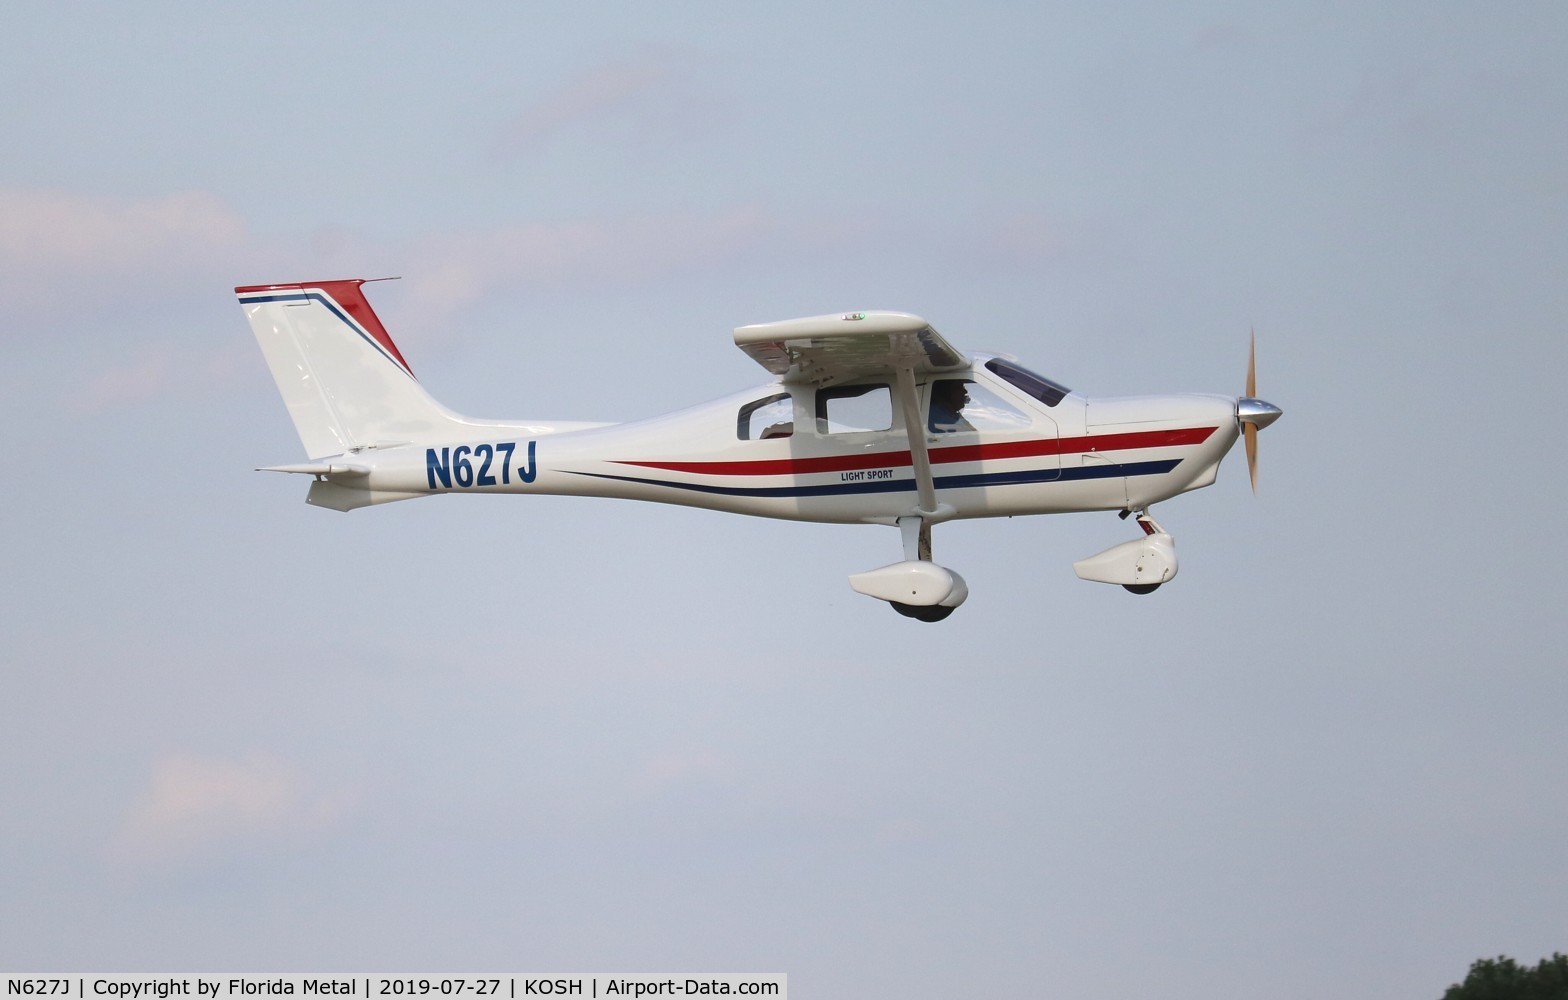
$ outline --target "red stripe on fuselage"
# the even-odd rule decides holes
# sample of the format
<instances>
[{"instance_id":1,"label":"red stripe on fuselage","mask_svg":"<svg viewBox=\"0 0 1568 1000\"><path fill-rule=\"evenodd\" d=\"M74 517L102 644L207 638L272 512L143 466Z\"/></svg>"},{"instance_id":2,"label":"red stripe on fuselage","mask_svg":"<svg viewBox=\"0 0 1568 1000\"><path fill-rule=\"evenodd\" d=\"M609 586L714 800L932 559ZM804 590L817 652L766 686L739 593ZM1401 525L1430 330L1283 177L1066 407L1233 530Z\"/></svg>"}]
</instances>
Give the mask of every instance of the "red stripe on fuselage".
<instances>
[{"instance_id":1,"label":"red stripe on fuselage","mask_svg":"<svg viewBox=\"0 0 1568 1000\"><path fill-rule=\"evenodd\" d=\"M1219 428L1202 427L1162 431L1151 431L1018 441L932 449L930 455L931 464L940 464L1034 457L1057 454L1071 454L1196 445L1205 441ZM728 462L659 462L631 461L618 464L675 472L727 476L767 476L796 475L906 466L912 465L911 452L905 451L815 458Z\"/></svg>"}]
</instances>

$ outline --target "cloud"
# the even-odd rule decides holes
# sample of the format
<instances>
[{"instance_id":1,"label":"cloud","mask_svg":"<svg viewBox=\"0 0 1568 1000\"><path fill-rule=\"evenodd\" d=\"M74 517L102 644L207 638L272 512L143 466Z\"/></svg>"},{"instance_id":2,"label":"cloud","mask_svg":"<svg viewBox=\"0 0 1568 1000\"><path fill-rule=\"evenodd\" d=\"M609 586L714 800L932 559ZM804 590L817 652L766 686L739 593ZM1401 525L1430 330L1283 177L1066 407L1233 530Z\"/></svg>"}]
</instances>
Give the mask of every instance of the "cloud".
<instances>
[{"instance_id":1,"label":"cloud","mask_svg":"<svg viewBox=\"0 0 1568 1000\"><path fill-rule=\"evenodd\" d=\"M614 219L586 219L507 226L481 232L434 234L412 241L405 254L412 296L426 307L458 308L481 298L495 288L557 286L604 278L643 280L686 268L723 263L739 250L758 243L775 228L771 216L757 205L743 205L708 214L694 213Z\"/></svg>"},{"instance_id":2,"label":"cloud","mask_svg":"<svg viewBox=\"0 0 1568 1000\"><path fill-rule=\"evenodd\" d=\"M838 259L851 264L880 257L888 244L928 246L927 257L944 267L985 270L1062 261L1069 245L1083 253L1083 233L1062 221L1023 211L960 220L935 230L890 213L867 210L790 216L758 201L655 214L501 222L487 227L406 233L388 240L338 226L271 239L256 238L242 215L216 195L193 190L144 199L113 199L56 190L0 188L0 309L6 310L8 336L22 337L47 328L41 343L72 343L90 348L82 357L83 375L60 397L68 411L91 416L180 392L204 392L251 372L255 359L236 319L233 338L215 348L207 311L194 323L186 318L194 304L211 311L234 283L350 275L405 275L402 339L439 339L463 310L494 296L523 290L546 292L622 288L684 275L719 281L721 271ZM628 70L566 104L584 110L657 74Z\"/></svg>"},{"instance_id":3,"label":"cloud","mask_svg":"<svg viewBox=\"0 0 1568 1000\"><path fill-rule=\"evenodd\" d=\"M156 761L148 784L128 812L109 850L112 859L129 865L158 864L205 859L229 851L251 850L316 834L332 826L343 815L342 797L326 795L279 758L261 753L235 759L174 754Z\"/></svg>"},{"instance_id":4,"label":"cloud","mask_svg":"<svg viewBox=\"0 0 1568 1000\"><path fill-rule=\"evenodd\" d=\"M175 372L175 363L171 353L165 346L142 352L125 364L102 371L89 378L78 394L74 386L69 400L76 411L88 415L93 415L125 405L144 401L159 396L172 382Z\"/></svg>"},{"instance_id":5,"label":"cloud","mask_svg":"<svg viewBox=\"0 0 1568 1000\"><path fill-rule=\"evenodd\" d=\"M708 786L722 786L732 784L739 773L738 762L731 756L710 751L699 750L695 751L671 751L654 756L644 762L637 780L637 791L641 796L657 798L675 792Z\"/></svg>"},{"instance_id":6,"label":"cloud","mask_svg":"<svg viewBox=\"0 0 1568 1000\"><path fill-rule=\"evenodd\" d=\"M246 227L241 217L218 196L197 190L144 199L112 199L57 190L0 188L0 308L30 307L65 297L95 300L140 282L166 281L180 275L208 270L215 255L233 255L246 241Z\"/></svg>"},{"instance_id":7,"label":"cloud","mask_svg":"<svg viewBox=\"0 0 1568 1000\"><path fill-rule=\"evenodd\" d=\"M495 150L506 157L539 151L576 130L620 130L638 140L684 138L711 129L723 116L716 113L717 99L691 74L692 56L671 51L650 49L570 79L518 112L501 126Z\"/></svg>"},{"instance_id":8,"label":"cloud","mask_svg":"<svg viewBox=\"0 0 1568 1000\"><path fill-rule=\"evenodd\" d=\"M464 306L500 286L554 286L613 276L654 277L695 264L721 262L741 247L756 242L773 227L769 216L756 205L724 207L708 212L502 224L488 229L411 234L400 241L375 240L341 228L300 234L295 249L254 239L241 215L214 194L188 191L142 200L109 199L54 190L0 188L0 308L26 312L48 307L58 320L60 303L70 303L65 317L126 300L159 301L246 280L240 276L277 271L272 280L302 280L330 273L407 274L416 298L452 309ZM170 363L166 356L143 356L116 375L128 385L154 382Z\"/></svg>"},{"instance_id":9,"label":"cloud","mask_svg":"<svg viewBox=\"0 0 1568 1000\"><path fill-rule=\"evenodd\" d=\"M131 350L128 358L88 375L82 383L72 383L64 388L62 397L67 409L80 415L91 416L158 398L167 393L211 391L227 385L256 361L256 351L248 344L236 338L220 347L180 347L169 341L141 345Z\"/></svg>"},{"instance_id":10,"label":"cloud","mask_svg":"<svg viewBox=\"0 0 1568 1000\"><path fill-rule=\"evenodd\" d=\"M738 251L764 243L776 227L769 214L754 204L718 208L713 211L502 224L482 229L412 233L395 240L376 239L341 228L298 234L292 239L262 240L252 235L243 217L216 195L187 191L146 199L112 199L57 190L0 188L0 309L8 315L4 335L81 350L82 378L61 389L61 406L90 417L178 392L198 392L228 383L255 362L236 309L232 338L215 347L206 313L195 323L186 318L195 302L208 309L236 282L305 280L322 276L406 274L411 331L440 332L455 313L495 293L520 288L570 288L600 282L639 281L726 262Z\"/></svg>"}]
</instances>

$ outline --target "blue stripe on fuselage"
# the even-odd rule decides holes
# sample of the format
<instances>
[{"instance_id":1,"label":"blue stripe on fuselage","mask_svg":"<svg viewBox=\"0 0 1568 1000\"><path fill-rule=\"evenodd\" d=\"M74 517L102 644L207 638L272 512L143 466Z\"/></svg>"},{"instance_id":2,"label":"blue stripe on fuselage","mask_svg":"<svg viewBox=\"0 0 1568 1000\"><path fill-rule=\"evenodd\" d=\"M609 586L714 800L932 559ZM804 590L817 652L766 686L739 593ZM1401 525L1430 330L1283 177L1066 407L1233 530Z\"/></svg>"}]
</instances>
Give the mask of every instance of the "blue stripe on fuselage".
<instances>
[{"instance_id":1,"label":"blue stripe on fuselage","mask_svg":"<svg viewBox=\"0 0 1568 1000\"><path fill-rule=\"evenodd\" d=\"M1066 469L1053 468L934 477L934 487L939 490L1075 481L1120 477L1159 475L1170 472L1180 464L1180 458L1115 465L1099 465ZM797 485L778 487L730 487L593 473L575 473L596 478L726 496L770 498L785 498L901 492L914 491L915 483L913 479L815 485Z\"/></svg>"}]
</instances>

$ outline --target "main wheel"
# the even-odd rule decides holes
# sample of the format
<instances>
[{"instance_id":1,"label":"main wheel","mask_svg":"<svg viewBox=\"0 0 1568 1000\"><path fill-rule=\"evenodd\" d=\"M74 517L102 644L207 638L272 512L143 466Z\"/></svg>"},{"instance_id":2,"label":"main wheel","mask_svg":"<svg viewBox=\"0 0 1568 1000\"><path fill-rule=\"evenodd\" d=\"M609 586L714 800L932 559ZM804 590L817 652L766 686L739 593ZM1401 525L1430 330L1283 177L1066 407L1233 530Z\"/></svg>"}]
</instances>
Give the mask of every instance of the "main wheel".
<instances>
[{"instance_id":1,"label":"main wheel","mask_svg":"<svg viewBox=\"0 0 1568 1000\"><path fill-rule=\"evenodd\" d=\"M927 622L935 622L943 620L953 612L956 608L942 605L912 605L895 602L889 602L895 611L904 616Z\"/></svg>"},{"instance_id":2,"label":"main wheel","mask_svg":"<svg viewBox=\"0 0 1568 1000\"><path fill-rule=\"evenodd\" d=\"M1152 584L1141 584L1123 585L1126 590L1134 594L1143 595L1152 593L1162 585L1161 583L1154 583Z\"/></svg>"}]
</instances>

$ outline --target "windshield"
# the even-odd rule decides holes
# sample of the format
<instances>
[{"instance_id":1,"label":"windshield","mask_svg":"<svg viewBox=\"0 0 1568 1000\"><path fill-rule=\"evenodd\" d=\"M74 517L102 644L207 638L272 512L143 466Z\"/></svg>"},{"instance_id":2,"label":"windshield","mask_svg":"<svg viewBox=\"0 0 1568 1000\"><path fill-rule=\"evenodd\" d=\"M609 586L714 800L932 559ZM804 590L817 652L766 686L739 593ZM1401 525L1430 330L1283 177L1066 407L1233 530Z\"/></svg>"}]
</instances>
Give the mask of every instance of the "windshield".
<instances>
[{"instance_id":1,"label":"windshield","mask_svg":"<svg viewBox=\"0 0 1568 1000\"><path fill-rule=\"evenodd\" d=\"M1020 366L998 358L992 358L984 363L987 369L1015 387L1050 407L1055 407L1070 391L1067 387L1030 371Z\"/></svg>"}]
</instances>

